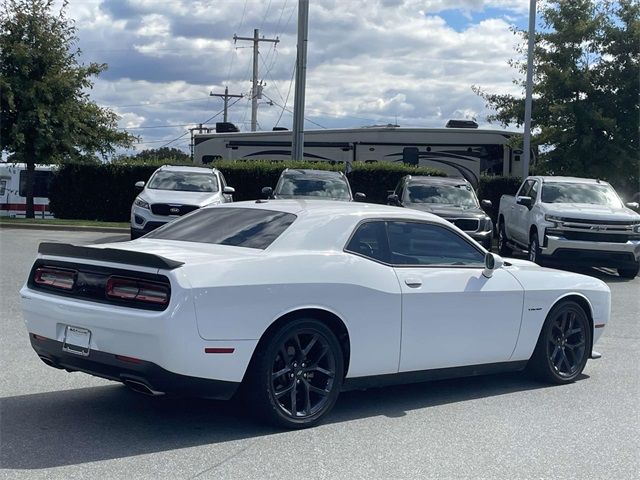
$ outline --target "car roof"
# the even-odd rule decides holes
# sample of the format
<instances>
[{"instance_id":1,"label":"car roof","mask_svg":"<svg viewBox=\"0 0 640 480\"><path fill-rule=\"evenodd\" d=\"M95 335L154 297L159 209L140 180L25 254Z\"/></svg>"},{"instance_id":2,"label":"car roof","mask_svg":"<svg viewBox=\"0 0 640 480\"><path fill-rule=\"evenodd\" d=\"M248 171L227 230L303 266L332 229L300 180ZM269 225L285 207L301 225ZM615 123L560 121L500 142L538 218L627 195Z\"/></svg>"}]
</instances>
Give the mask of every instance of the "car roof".
<instances>
[{"instance_id":1,"label":"car roof","mask_svg":"<svg viewBox=\"0 0 640 480\"><path fill-rule=\"evenodd\" d=\"M296 215L296 220L265 250L275 255L287 255L293 252L314 251L333 252L342 251L359 222L371 220L424 221L444 226L448 228L454 228L450 223L438 216L422 211L398 207L367 203L324 200L291 199L283 200L270 200L244 201L204 207L204 209L215 208L259 209L292 214Z\"/></svg>"},{"instance_id":2,"label":"car roof","mask_svg":"<svg viewBox=\"0 0 640 480\"><path fill-rule=\"evenodd\" d=\"M541 176L537 177L531 177L540 179L544 183L571 183L594 184L608 184L608 182L602 180L596 179L575 177L555 176Z\"/></svg>"},{"instance_id":3,"label":"car roof","mask_svg":"<svg viewBox=\"0 0 640 480\"><path fill-rule=\"evenodd\" d=\"M356 216L361 219L376 218L401 218L421 220L432 220L438 223L449 225L447 221L436 215L416 210L392 206L361 202L337 202L332 200L298 199L285 199L246 201L229 203L221 206L227 208L251 208L292 213L299 216L303 215L307 217L348 216ZM204 208L217 208L215 206Z\"/></svg>"},{"instance_id":4,"label":"car roof","mask_svg":"<svg viewBox=\"0 0 640 480\"><path fill-rule=\"evenodd\" d=\"M405 177L407 182L411 183L426 184L454 185L465 185L472 186L466 179L459 177L449 177L427 176L417 176L409 175Z\"/></svg>"},{"instance_id":5,"label":"car roof","mask_svg":"<svg viewBox=\"0 0 640 480\"><path fill-rule=\"evenodd\" d=\"M217 171L214 169L204 167L200 167L181 165L164 165L157 169L164 171L183 172L210 173Z\"/></svg>"},{"instance_id":6,"label":"car roof","mask_svg":"<svg viewBox=\"0 0 640 480\"><path fill-rule=\"evenodd\" d=\"M282 173L283 176L303 176L311 178L318 178L337 177L344 178L344 174L340 171L323 170L307 169L285 169Z\"/></svg>"}]
</instances>

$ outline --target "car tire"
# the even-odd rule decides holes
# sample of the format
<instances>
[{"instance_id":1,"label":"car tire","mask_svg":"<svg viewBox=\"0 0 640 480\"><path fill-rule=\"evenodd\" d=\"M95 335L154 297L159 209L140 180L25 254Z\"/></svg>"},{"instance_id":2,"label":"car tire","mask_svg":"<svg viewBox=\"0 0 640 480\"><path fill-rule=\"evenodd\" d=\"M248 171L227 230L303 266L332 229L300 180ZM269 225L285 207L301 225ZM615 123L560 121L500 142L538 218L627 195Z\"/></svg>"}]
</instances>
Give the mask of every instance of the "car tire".
<instances>
[{"instance_id":1,"label":"car tire","mask_svg":"<svg viewBox=\"0 0 640 480\"><path fill-rule=\"evenodd\" d=\"M143 234L131 228L130 231L130 236L131 240L134 240L142 236Z\"/></svg>"},{"instance_id":2,"label":"car tire","mask_svg":"<svg viewBox=\"0 0 640 480\"><path fill-rule=\"evenodd\" d=\"M512 253L512 249L508 247L508 240L504 224L504 220L499 223L498 236L498 251L499 255L504 256L510 256Z\"/></svg>"},{"instance_id":3,"label":"car tire","mask_svg":"<svg viewBox=\"0 0 640 480\"><path fill-rule=\"evenodd\" d=\"M636 262L635 265L629 266L630 267L618 268L617 270L620 277L628 279L632 279L636 277L638 274L640 270L640 262Z\"/></svg>"},{"instance_id":4,"label":"car tire","mask_svg":"<svg viewBox=\"0 0 640 480\"><path fill-rule=\"evenodd\" d=\"M592 331L587 314L580 304L566 299L553 307L547 316L533 354L527 365L527 370L537 379L546 382L557 384L564 384L572 382L581 374L591 353Z\"/></svg>"},{"instance_id":5,"label":"car tire","mask_svg":"<svg viewBox=\"0 0 640 480\"><path fill-rule=\"evenodd\" d=\"M534 231L530 236L529 247L528 260L542 266L542 261L540 252L540 246L537 232Z\"/></svg>"},{"instance_id":6,"label":"car tire","mask_svg":"<svg viewBox=\"0 0 640 480\"><path fill-rule=\"evenodd\" d=\"M281 428L294 429L308 428L317 425L332 409L338 397L342 385L344 373L344 360L341 346L334 333L323 323L315 319L308 318L295 320L280 327L259 346L252 360L243 385L245 404L262 420Z\"/></svg>"}]
</instances>

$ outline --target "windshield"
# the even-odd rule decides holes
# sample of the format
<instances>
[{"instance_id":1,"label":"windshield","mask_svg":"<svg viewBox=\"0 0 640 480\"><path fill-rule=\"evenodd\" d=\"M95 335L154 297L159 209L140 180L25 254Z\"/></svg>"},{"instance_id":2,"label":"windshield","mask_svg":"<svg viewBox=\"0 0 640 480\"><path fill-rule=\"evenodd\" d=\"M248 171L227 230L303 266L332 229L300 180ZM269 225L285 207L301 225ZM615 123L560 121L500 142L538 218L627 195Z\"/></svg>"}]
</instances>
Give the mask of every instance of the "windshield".
<instances>
[{"instance_id":1,"label":"windshield","mask_svg":"<svg viewBox=\"0 0 640 480\"><path fill-rule=\"evenodd\" d=\"M212 173L187 172L169 171L158 171L150 180L147 187L151 189L196 192L218 192L218 184L217 177Z\"/></svg>"},{"instance_id":2,"label":"windshield","mask_svg":"<svg viewBox=\"0 0 640 480\"><path fill-rule=\"evenodd\" d=\"M349 201L351 198L348 184L341 178L314 178L292 177L284 177L277 187L275 194L278 198L288 199L292 198L309 197L328 200L340 200Z\"/></svg>"},{"instance_id":3,"label":"windshield","mask_svg":"<svg viewBox=\"0 0 640 480\"><path fill-rule=\"evenodd\" d=\"M405 201L418 204L436 204L451 205L463 207L477 207L478 203L475 194L470 186L466 185L435 185L413 184L408 187Z\"/></svg>"},{"instance_id":4,"label":"windshield","mask_svg":"<svg viewBox=\"0 0 640 480\"><path fill-rule=\"evenodd\" d=\"M614 189L609 184L597 184L559 183L545 183L542 188L541 202L546 203L576 203L602 205L617 208L622 208L622 203Z\"/></svg>"}]
</instances>

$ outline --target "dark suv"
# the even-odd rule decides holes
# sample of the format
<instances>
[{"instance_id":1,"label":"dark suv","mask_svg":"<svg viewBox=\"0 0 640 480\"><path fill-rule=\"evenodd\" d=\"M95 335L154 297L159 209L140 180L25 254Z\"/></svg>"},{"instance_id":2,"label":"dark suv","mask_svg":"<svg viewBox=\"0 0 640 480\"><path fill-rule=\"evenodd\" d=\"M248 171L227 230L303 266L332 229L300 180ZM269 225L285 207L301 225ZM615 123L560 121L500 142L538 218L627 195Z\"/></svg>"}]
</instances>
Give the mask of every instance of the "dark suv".
<instances>
[{"instance_id":1,"label":"dark suv","mask_svg":"<svg viewBox=\"0 0 640 480\"><path fill-rule=\"evenodd\" d=\"M451 178L407 175L400 180L394 192L388 196L388 204L420 210L435 214L451 222L470 236L483 245L485 249L490 250L493 232L493 225L491 220L481 207L486 208L491 207L491 201L485 200L480 203L470 183L462 178Z\"/></svg>"},{"instance_id":2,"label":"dark suv","mask_svg":"<svg viewBox=\"0 0 640 480\"><path fill-rule=\"evenodd\" d=\"M327 200L348 201L361 200L366 198L364 194L360 193L353 195L350 187L349 182L344 173L335 171L303 169L285 169L280 176L274 191L271 187L264 187L262 190L263 195L268 198L283 199L308 199Z\"/></svg>"}]
</instances>

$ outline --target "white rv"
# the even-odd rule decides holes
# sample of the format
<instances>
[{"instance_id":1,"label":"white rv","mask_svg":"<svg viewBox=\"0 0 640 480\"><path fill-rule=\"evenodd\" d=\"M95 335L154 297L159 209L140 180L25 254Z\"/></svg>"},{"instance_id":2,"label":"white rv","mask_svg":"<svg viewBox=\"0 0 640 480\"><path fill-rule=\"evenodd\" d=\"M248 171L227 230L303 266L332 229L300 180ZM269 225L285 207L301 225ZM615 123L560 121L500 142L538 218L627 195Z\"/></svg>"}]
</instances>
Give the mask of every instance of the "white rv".
<instances>
[{"instance_id":1,"label":"white rv","mask_svg":"<svg viewBox=\"0 0 640 480\"><path fill-rule=\"evenodd\" d=\"M0 216L19 218L24 218L26 214L26 164L16 163L0 163ZM54 218L49 209L49 188L53 173L53 167L48 165L37 165L36 167L33 190L34 198L34 209L36 218Z\"/></svg>"},{"instance_id":2,"label":"white rv","mask_svg":"<svg viewBox=\"0 0 640 480\"><path fill-rule=\"evenodd\" d=\"M467 128L400 128L395 126L342 129L309 130L304 132L304 160L327 161L340 163L373 162L385 161L405 163L436 168L452 176L464 177L475 186L481 174L513 176L523 176L523 170L520 150L514 150L510 145L510 140L519 133L497 130L478 130L475 122L461 121L451 121L447 125L462 126ZM291 156L292 131L276 131L239 133L233 124L221 123L216 125L216 132L194 134L194 163L199 164L211 164L218 160L244 160L255 159L288 160Z\"/></svg>"}]
</instances>

